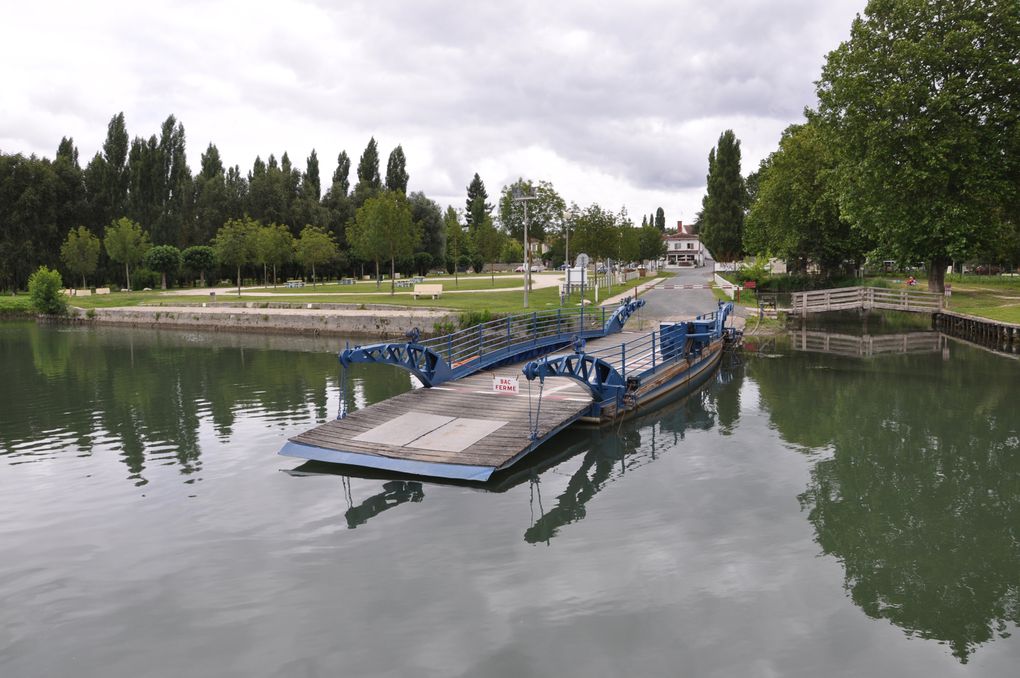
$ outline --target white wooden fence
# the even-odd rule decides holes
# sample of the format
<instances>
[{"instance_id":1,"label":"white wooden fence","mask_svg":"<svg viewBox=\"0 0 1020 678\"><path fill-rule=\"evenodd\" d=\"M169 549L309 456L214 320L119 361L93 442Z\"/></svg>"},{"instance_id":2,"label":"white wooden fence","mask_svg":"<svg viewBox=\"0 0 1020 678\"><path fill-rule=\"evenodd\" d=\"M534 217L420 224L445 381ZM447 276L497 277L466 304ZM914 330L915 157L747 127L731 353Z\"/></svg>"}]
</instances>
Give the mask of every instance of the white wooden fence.
<instances>
[{"instance_id":1,"label":"white wooden fence","mask_svg":"<svg viewBox=\"0 0 1020 678\"><path fill-rule=\"evenodd\" d=\"M893 290L869 287L850 287L792 293L790 314L803 315L811 313L842 310L870 310L874 309L893 310L908 312L936 313L943 311L944 297L937 293L909 290Z\"/></svg>"}]
</instances>

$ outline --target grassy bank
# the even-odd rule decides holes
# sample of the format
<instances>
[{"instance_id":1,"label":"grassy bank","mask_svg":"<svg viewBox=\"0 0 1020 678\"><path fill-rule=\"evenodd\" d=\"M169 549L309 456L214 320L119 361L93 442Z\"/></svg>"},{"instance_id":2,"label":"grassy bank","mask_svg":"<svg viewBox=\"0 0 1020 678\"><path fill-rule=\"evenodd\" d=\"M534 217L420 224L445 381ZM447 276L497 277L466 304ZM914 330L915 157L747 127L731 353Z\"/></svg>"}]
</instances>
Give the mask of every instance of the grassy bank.
<instances>
[{"instance_id":1,"label":"grassy bank","mask_svg":"<svg viewBox=\"0 0 1020 678\"><path fill-rule=\"evenodd\" d=\"M460 312L518 313L524 311L522 289L471 294L445 294L438 300L425 298L414 300L409 289L402 289L394 295L350 294L350 286L329 286L329 292L303 288L299 294L281 295L272 293L240 296L230 294L230 288L215 288L216 300L221 302L282 303L296 304L325 303L447 309ZM211 300L208 296L169 294L157 291L144 292L125 292L107 295L73 298L70 303L83 309L125 306L199 304ZM533 290L529 295L529 310L537 310L560 307L560 300L557 286ZM631 290L642 282L648 282L650 278L640 278L613 286L611 290L600 288L599 300ZM470 283L488 283L488 276L477 276ZM577 305L581 299L576 293L565 305ZM585 296L594 303L595 290L588 290ZM357 286L369 293L369 286ZM375 291L375 283L370 283L371 292ZM454 289L444 283L444 290ZM480 285L479 290L487 289L486 285Z\"/></svg>"}]
</instances>

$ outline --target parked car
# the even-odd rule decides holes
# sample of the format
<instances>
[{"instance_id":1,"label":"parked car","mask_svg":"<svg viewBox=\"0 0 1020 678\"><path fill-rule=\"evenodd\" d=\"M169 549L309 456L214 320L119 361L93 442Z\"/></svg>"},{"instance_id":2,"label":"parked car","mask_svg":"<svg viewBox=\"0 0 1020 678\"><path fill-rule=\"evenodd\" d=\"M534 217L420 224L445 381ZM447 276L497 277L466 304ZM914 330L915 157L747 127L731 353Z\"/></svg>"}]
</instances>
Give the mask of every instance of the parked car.
<instances>
[{"instance_id":1,"label":"parked car","mask_svg":"<svg viewBox=\"0 0 1020 678\"><path fill-rule=\"evenodd\" d=\"M514 270L514 272L521 273L525 272L525 268L524 264L517 266Z\"/></svg>"}]
</instances>

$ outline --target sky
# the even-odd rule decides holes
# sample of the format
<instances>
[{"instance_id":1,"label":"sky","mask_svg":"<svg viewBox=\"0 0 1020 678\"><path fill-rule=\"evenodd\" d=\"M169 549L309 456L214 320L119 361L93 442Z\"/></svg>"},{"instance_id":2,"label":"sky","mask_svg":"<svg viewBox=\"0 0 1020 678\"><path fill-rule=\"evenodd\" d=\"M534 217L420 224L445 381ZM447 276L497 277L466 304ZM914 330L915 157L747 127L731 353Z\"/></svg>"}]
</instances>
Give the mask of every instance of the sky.
<instances>
[{"instance_id":1,"label":"sky","mask_svg":"<svg viewBox=\"0 0 1020 678\"><path fill-rule=\"evenodd\" d=\"M732 129L741 143L744 175L776 148L781 132L815 102L815 84L827 54L844 40L866 0L629 0L625 2L494 2L277 0L272 2L226 0L34 1L4 10L5 36L0 43L0 151L53 157L62 136L74 137L83 167L103 143L109 118L123 110L130 136L151 136L171 113L184 124L192 170L211 141L225 163L249 171L255 158L286 153L301 170L312 148L318 153L324 191L342 149L352 158L352 185L357 161L372 135L379 143L382 174L390 151L400 143L407 158L410 191L422 191L442 205L464 208L466 187L477 171L492 198L517 178L550 181L567 202L627 210L635 222L662 206L668 225L693 221L704 193L708 154L724 130Z\"/></svg>"}]
</instances>

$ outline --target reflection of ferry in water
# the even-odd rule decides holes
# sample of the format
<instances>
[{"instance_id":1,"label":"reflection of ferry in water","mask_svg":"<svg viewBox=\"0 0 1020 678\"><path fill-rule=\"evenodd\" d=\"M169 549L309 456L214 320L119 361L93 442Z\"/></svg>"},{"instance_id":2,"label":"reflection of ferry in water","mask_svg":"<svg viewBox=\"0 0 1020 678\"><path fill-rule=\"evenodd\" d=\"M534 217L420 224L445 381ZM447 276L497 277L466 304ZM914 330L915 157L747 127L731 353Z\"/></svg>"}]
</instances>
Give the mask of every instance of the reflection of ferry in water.
<instances>
[{"instance_id":1,"label":"reflection of ferry in water","mask_svg":"<svg viewBox=\"0 0 1020 678\"><path fill-rule=\"evenodd\" d=\"M482 492L504 493L528 482L534 513L531 524L523 534L528 543L548 542L560 528L585 518L588 502L612 483L680 447L687 432L710 430L719 416L722 424L721 389L740 389L732 381L742 368L738 361L724 359L721 371L705 374L684 397L675 392L660 400L655 411L638 415L618 429L584 427L567 430L553 442L512 468L495 473L487 483L480 484L456 480L434 479L424 482L383 471L310 461L290 471L293 476L330 475L340 476L347 505L345 516L349 529L360 527L382 513L403 504L421 503L424 499L429 485L467 486ZM352 494L352 481L381 481L376 492L357 500ZM542 497L543 477L555 468L557 490L555 497ZM567 474L565 486L559 478Z\"/></svg>"},{"instance_id":2,"label":"reflection of ferry in water","mask_svg":"<svg viewBox=\"0 0 1020 678\"><path fill-rule=\"evenodd\" d=\"M627 299L610 317L591 325L592 310L550 315L528 314L496 321L422 343L386 344L350 348L341 353L341 363L376 362L407 368L427 386L375 404L291 438L280 454L320 461L396 471L412 475L480 481L510 467L576 421L607 423L634 415L666 395L684 395L704 380L718 366L725 346L741 339L735 329L724 326L733 304L721 303L717 310L689 321L662 323L658 329L647 333L621 332L626 319L644 303ZM554 355L543 355L566 345L574 350Z\"/></svg>"}]
</instances>

